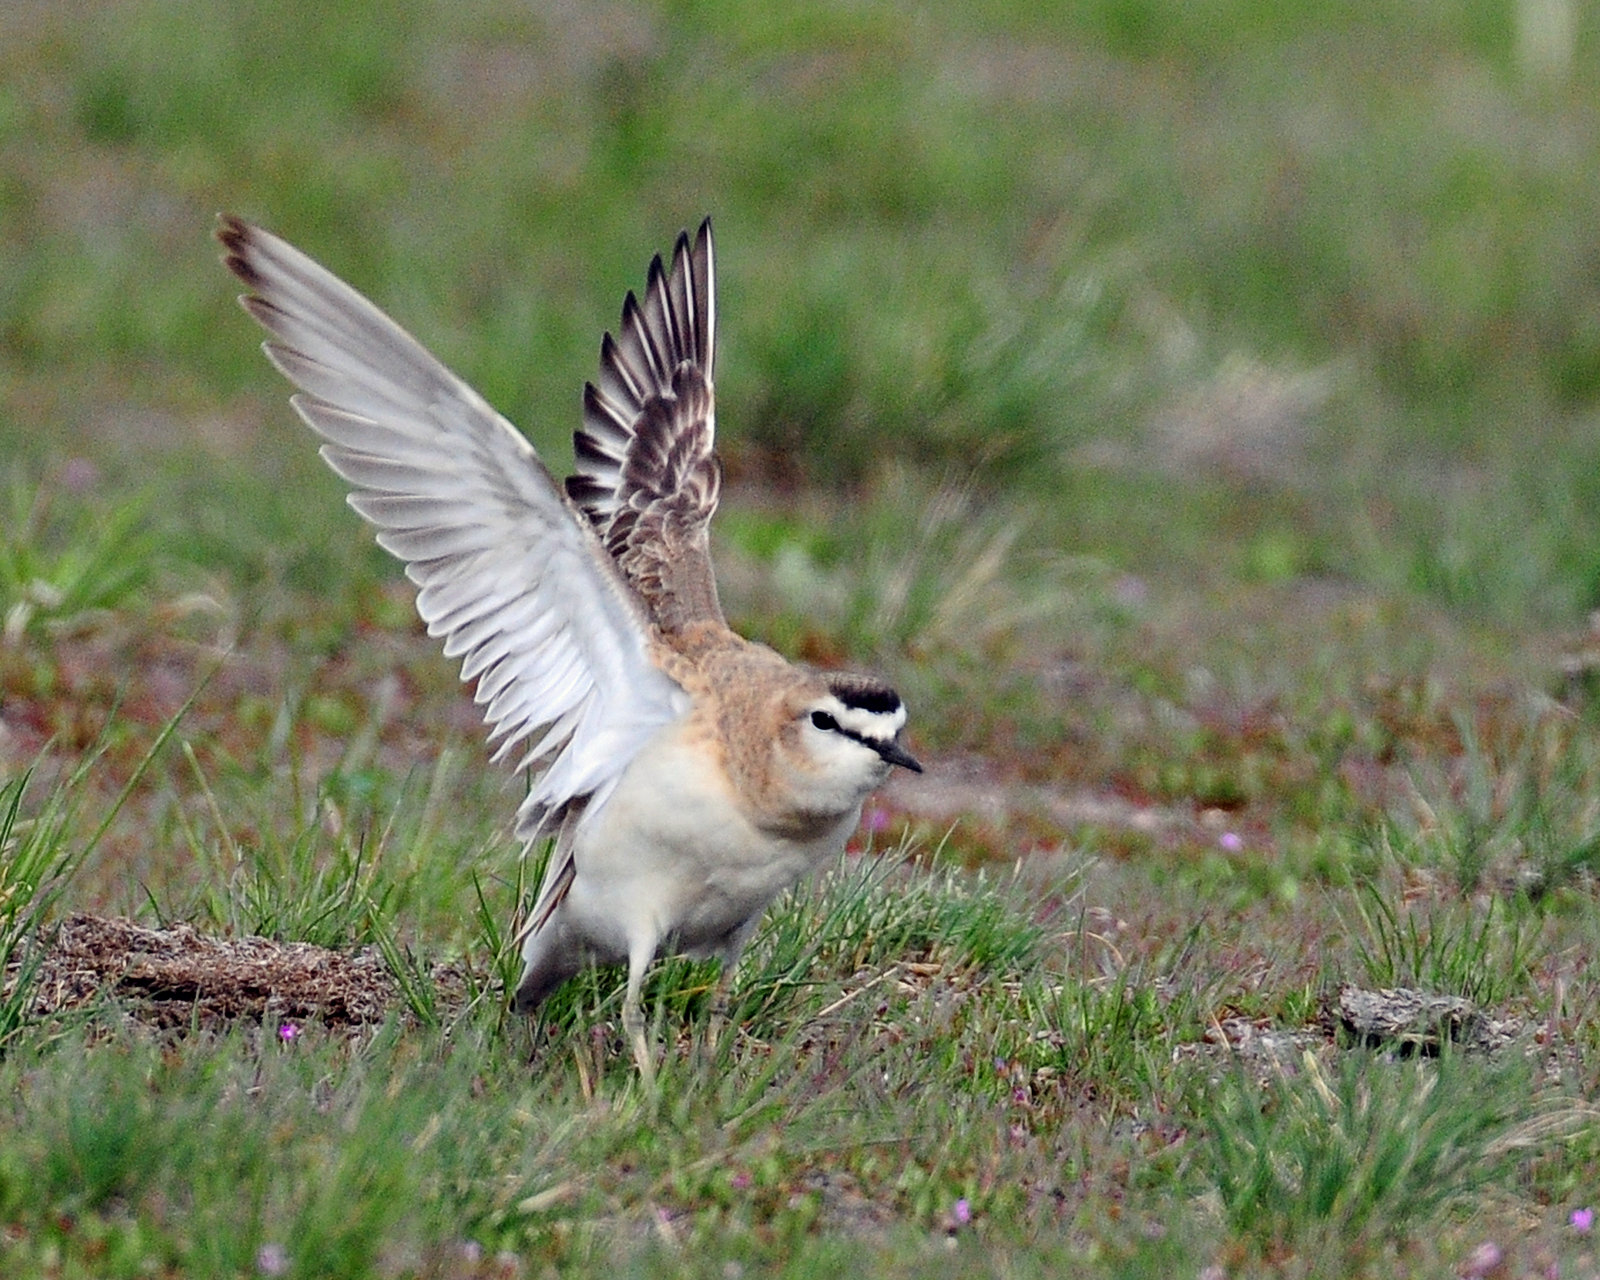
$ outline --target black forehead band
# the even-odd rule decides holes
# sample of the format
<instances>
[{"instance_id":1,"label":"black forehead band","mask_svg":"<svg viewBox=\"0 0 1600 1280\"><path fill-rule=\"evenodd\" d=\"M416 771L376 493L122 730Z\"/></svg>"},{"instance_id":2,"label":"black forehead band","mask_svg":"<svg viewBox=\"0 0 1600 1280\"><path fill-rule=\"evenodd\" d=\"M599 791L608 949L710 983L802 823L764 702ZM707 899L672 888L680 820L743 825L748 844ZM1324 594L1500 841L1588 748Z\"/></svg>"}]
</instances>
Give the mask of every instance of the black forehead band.
<instances>
[{"instance_id":1,"label":"black forehead band","mask_svg":"<svg viewBox=\"0 0 1600 1280\"><path fill-rule=\"evenodd\" d=\"M830 691L847 707L870 713L891 714L901 708L901 700L894 690L878 683L845 679L830 680Z\"/></svg>"}]
</instances>

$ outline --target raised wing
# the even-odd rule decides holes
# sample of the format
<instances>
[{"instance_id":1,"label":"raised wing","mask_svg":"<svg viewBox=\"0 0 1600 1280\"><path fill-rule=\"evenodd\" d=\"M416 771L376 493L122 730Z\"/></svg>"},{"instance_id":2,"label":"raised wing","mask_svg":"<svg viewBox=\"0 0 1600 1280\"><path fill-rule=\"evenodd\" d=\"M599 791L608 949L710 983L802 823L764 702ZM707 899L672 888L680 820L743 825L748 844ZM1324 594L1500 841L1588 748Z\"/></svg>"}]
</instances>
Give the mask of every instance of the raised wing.
<instances>
[{"instance_id":1,"label":"raised wing","mask_svg":"<svg viewBox=\"0 0 1600 1280\"><path fill-rule=\"evenodd\" d=\"M710 559L708 526L718 501L722 474L714 443L715 277L710 219L703 221L693 242L681 232L667 273L659 255L651 263L642 304L631 291L625 301L617 339L607 332L602 344L598 385L585 385L583 429L575 434L576 473L565 482L569 496L585 512L627 578L645 600L657 625L669 636L698 621L723 622Z\"/></svg>"},{"instance_id":2,"label":"raised wing","mask_svg":"<svg viewBox=\"0 0 1600 1280\"><path fill-rule=\"evenodd\" d=\"M216 232L226 251L224 262L251 290L240 301L273 337L263 347L274 364L302 390L290 403L324 440L321 455L351 486L349 503L378 529L377 542L405 562L407 576L418 586L417 609L431 635L443 637L445 655L462 659L461 678L476 682L497 761L518 750L533 783L518 813L517 836L531 841L560 820L597 811L640 746L685 705L682 689L649 660L650 622L642 601L621 575L588 521L574 509L528 442L482 398L365 298L281 239L226 215Z\"/></svg>"}]
</instances>

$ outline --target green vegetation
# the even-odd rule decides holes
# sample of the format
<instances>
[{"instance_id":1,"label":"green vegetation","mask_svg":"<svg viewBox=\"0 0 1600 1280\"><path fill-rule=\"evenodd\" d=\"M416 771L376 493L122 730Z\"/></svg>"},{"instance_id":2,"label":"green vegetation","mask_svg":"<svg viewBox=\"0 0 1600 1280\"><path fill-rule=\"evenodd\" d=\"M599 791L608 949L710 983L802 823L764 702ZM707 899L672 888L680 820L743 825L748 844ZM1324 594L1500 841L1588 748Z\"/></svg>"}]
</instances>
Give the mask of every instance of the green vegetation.
<instances>
[{"instance_id":1,"label":"green vegetation","mask_svg":"<svg viewBox=\"0 0 1600 1280\"><path fill-rule=\"evenodd\" d=\"M1600 883L1600 267L1593 235L1600 198L1600 31L1553 0L1327 7L1251 0L768 5L746 0L561 5L123 2L11 8L0 17L0 1251L4 1276L912 1275L1259 1276L1585 1275L1598 1267L1588 1211L1600 1196ZM736 979L733 1032L708 1043L710 967L671 960L651 974L646 1005L668 1050L657 1095L641 1094L620 1041L618 974L575 980L531 1027L505 1014L509 925L531 879L506 831L519 786L485 764L475 712L289 410L207 237L221 208L276 228L377 299L520 424L559 470L602 329L680 227L716 218L720 274L719 427L730 474L716 547L726 605L739 628L808 661L880 667L906 695L927 779L884 795L845 865L777 905ZM53 926L75 910L380 953L398 992L383 1026L253 1019L156 1031L113 998L56 1010L45 966ZM1510 1039L1493 1054L1446 1044L1436 1058L1352 1045L1329 1010L1341 984L1470 998Z\"/></svg>"}]
</instances>

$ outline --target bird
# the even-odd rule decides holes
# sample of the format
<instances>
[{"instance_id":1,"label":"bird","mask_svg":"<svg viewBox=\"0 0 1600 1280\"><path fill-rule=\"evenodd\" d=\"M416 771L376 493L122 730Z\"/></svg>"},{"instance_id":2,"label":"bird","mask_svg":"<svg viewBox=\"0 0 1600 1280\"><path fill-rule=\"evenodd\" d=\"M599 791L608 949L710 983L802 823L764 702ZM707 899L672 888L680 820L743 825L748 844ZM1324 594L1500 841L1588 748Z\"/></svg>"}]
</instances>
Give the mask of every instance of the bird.
<instances>
[{"instance_id":1,"label":"bird","mask_svg":"<svg viewBox=\"0 0 1600 1280\"><path fill-rule=\"evenodd\" d=\"M493 756L528 777L513 829L524 855L553 840L531 908L514 934L524 959L513 1007L530 1015L565 981L592 965L627 964L621 1023L642 1081L654 1086L654 1058L642 1011L642 982L658 954L720 958L711 1025L719 1026L734 968L773 899L842 852L867 798L895 768L923 772L905 745L906 705L879 677L803 667L730 628L719 602L708 538L724 475L715 442L716 301L712 222L678 235L669 266L653 257L642 295L627 292L617 330L602 337L597 378L584 386L572 475L561 484L522 433L371 301L281 238L233 215L221 214L216 231L224 263L248 289L238 301L267 332L265 355L298 389L290 403L321 441L321 457L350 488L347 500L416 585L416 610L482 708Z\"/></svg>"}]
</instances>

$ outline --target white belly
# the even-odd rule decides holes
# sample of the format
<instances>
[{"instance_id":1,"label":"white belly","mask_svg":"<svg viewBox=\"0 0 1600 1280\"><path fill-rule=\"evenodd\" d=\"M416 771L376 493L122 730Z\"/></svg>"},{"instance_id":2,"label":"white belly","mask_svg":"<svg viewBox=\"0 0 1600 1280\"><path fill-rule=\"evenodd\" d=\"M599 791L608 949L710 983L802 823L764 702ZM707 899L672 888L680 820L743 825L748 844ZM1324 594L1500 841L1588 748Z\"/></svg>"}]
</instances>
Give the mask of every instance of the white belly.
<instances>
[{"instance_id":1,"label":"white belly","mask_svg":"<svg viewBox=\"0 0 1600 1280\"><path fill-rule=\"evenodd\" d=\"M840 851L859 821L860 803L837 817L819 821L800 838L774 835L757 827L735 798L719 770L708 766L704 755L686 746L682 722L663 729L634 759L604 807L587 821L574 849L575 877L567 898L565 918L602 960L621 961L638 939L672 940L675 950L694 952L715 947L735 928L761 911L776 895Z\"/></svg>"}]
</instances>

